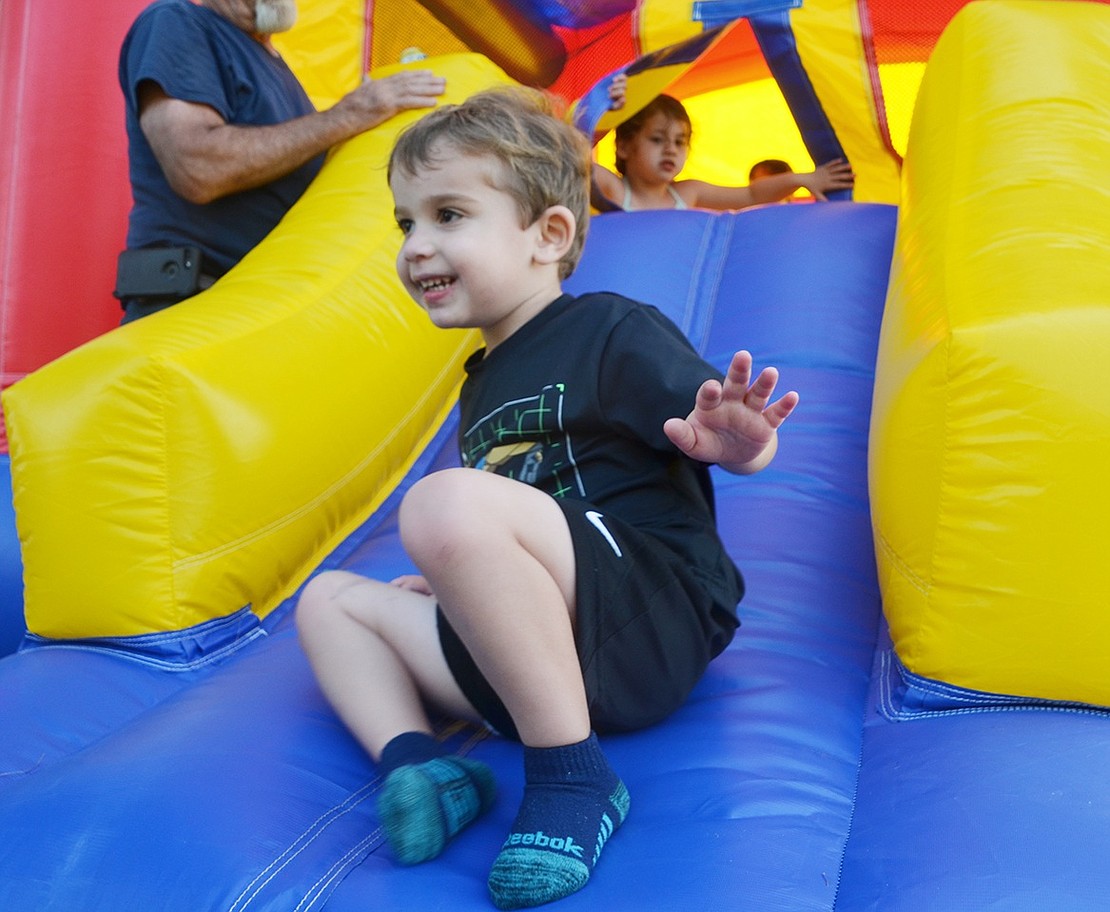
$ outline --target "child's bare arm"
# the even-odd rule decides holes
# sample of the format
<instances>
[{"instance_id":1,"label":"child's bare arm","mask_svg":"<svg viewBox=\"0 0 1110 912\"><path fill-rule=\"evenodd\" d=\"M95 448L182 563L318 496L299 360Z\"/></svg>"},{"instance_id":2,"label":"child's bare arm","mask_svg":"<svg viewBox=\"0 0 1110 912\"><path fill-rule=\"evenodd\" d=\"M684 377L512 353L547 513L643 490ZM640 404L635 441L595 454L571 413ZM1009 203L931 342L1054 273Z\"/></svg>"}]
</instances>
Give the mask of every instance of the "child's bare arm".
<instances>
[{"instance_id":1,"label":"child's bare arm","mask_svg":"<svg viewBox=\"0 0 1110 912\"><path fill-rule=\"evenodd\" d=\"M717 185L695 180L678 181L676 185L689 205L720 210L742 209L750 206L781 201L803 187L809 190L817 200L825 201L827 192L851 188L854 182L854 176L849 164L841 159L822 164L812 172L804 173L789 172L758 178L746 186L730 187Z\"/></svg>"},{"instance_id":2,"label":"child's bare arm","mask_svg":"<svg viewBox=\"0 0 1110 912\"><path fill-rule=\"evenodd\" d=\"M592 181L595 188L609 201L619 206L623 198L624 186L620 177L595 161L592 165Z\"/></svg>"},{"instance_id":3,"label":"child's bare arm","mask_svg":"<svg viewBox=\"0 0 1110 912\"><path fill-rule=\"evenodd\" d=\"M694 408L686 418L672 418L665 422L664 431L675 446L692 458L709 463L716 463L726 470L736 474L751 474L765 467L772 459L777 448L777 429L793 411L799 400L798 394L790 390L774 403L770 401L778 381L778 371L768 366L752 381L752 356L746 350L734 354L723 383L708 379L698 391Z\"/></svg>"},{"instance_id":4,"label":"child's bare arm","mask_svg":"<svg viewBox=\"0 0 1110 912\"><path fill-rule=\"evenodd\" d=\"M842 159L836 159L818 166L813 172L799 175L801 179L800 184L811 192L816 199L822 201L826 200L826 193L838 190L849 189L854 185L854 175L850 165Z\"/></svg>"}]
</instances>

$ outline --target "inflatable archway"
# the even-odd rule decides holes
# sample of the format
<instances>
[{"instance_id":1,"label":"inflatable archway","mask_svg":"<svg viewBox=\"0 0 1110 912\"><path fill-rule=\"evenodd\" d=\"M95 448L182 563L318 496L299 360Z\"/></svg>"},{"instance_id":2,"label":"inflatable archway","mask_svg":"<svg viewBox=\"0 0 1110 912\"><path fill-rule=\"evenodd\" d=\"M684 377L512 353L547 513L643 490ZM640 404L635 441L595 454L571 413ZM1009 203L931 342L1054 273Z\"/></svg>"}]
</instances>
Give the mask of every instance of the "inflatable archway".
<instances>
[{"instance_id":1,"label":"inflatable archway","mask_svg":"<svg viewBox=\"0 0 1110 912\"><path fill-rule=\"evenodd\" d=\"M608 745L636 798L636 810L589 887L561 905L845 910L942 908L1101 909L1110 883L1101 854L1110 828L1110 728L1101 673L1107 631L1097 601L1106 584L1101 562L1061 565L1060 554L1094 556L1108 488L1096 478L1110 439L1096 374L1106 339L1108 211L1097 190L1109 145L1105 96L1110 20L1102 3L987 0L960 12L931 59L905 157L900 206L866 202L770 207L735 214L643 213L598 217L572 291L607 286L659 304L715 363L741 344L779 366L805 399L772 469L750 479L718 478L721 531L750 580L741 634L673 720ZM383 846L374 811L375 769L322 702L289 622L297 586L317 568L343 566L382 577L406 569L394 522L400 495L422 473L452 463L453 391L467 336L429 332L383 267L391 240L373 223L355 229L345 213L375 209L388 130L344 147L281 228L210 292L152 319L102 335L14 384L5 395L32 631L19 652L0 661L0 907L238 909L488 908L483 876L515 805L518 759L513 747L472 730L445 726L441 736L495 766L507 797L435 864L402 870ZM432 57L459 94L509 77L485 59ZM24 173L35 156L11 134L9 154ZM33 250L23 233L9 234L5 278L15 249ZM398 375L427 391L417 400L396 393ZM1044 379L1029 377L1034 354L1053 366ZM358 434L328 437L329 420L358 427ZM1080 386L1066 411L1050 404Z\"/></svg>"}]
</instances>

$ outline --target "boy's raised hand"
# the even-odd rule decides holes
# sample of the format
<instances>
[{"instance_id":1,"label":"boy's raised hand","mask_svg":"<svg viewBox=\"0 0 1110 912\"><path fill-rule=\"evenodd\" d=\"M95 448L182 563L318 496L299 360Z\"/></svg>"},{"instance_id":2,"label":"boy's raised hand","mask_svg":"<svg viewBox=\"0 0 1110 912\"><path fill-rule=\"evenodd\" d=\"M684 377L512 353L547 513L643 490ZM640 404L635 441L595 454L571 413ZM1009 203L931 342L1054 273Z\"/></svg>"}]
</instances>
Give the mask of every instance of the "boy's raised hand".
<instances>
[{"instance_id":1,"label":"boy's raised hand","mask_svg":"<svg viewBox=\"0 0 1110 912\"><path fill-rule=\"evenodd\" d=\"M752 381L752 355L746 351L739 351L733 357L723 383L709 379L698 389L694 408L686 418L671 418L664 423L664 431L675 446L692 458L709 463L716 463L726 470L738 474L749 474L760 470L770 462L777 448L777 429L793 411L799 400L797 392L789 391L774 403L770 402L778 380L778 370L768 366Z\"/></svg>"}]
</instances>

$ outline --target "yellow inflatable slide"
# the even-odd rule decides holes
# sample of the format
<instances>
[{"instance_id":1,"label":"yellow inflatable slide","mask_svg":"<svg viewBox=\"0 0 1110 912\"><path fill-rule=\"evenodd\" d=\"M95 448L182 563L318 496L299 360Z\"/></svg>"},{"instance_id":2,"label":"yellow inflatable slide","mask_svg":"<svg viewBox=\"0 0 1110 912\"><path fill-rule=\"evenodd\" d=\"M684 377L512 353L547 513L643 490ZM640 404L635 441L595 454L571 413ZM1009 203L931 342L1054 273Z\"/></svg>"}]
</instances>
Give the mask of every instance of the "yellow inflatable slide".
<instances>
[{"instance_id":1,"label":"yellow inflatable slide","mask_svg":"<svg viewBox=\"0 0 1110 912\"><path fill-rule=\"evenodd\" d=\"M26 615L29 632L51 638L119 637L182 630L250 608L262 617L292 593L318 563L391 492L443 418L477 338L466 332L436 330L404 292L394 270L399 238L384 170L394 137L419 114L409 113L347 143L333 155L316 182L268 238L213 288L167 311L111 331L42 368L5 392L3 404L12 433L13 494L23 549ZM449 87L445 101L458 101L479 89L508 81L501 71L476 54L437 59Z\"/></svg>"}]
</instances>

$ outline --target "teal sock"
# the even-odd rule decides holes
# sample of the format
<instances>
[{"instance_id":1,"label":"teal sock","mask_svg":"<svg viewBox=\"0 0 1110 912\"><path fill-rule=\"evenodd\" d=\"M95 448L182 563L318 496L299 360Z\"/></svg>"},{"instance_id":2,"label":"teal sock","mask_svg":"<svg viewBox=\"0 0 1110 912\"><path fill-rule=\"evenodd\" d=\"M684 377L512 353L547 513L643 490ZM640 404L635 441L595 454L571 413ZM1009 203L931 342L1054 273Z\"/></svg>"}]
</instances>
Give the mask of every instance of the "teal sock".
<instances>
[{"instance_id":1,"label":"teal sock","mask_svg":"<svg viewBox=\"0 0 1110 912\"><path fill-rule=\"evenodd\" d=\"M474 759L447 755L398 766L387 773L377 804L379 816L392 851L400 863L410 865L429 860L440 854L452 837L488 810L493 805L496 789L493 773L486 764Z\"/></svg>"},{"instance_id":2,"label":"teal sock","mask_svg":"<svg viewBox=\"0 0 1110 912\"><path fill-rule=\"evenodd\" d=\"M489 875L489 887L495 906L505 910L534 906L560 899L582 888L588 880L610 835L623 823L629 808L629 794L604 757L593 733L587 740L567 746L543 749L525 748L525 793L519 813Z\"/></svg>"}]
</instances>

